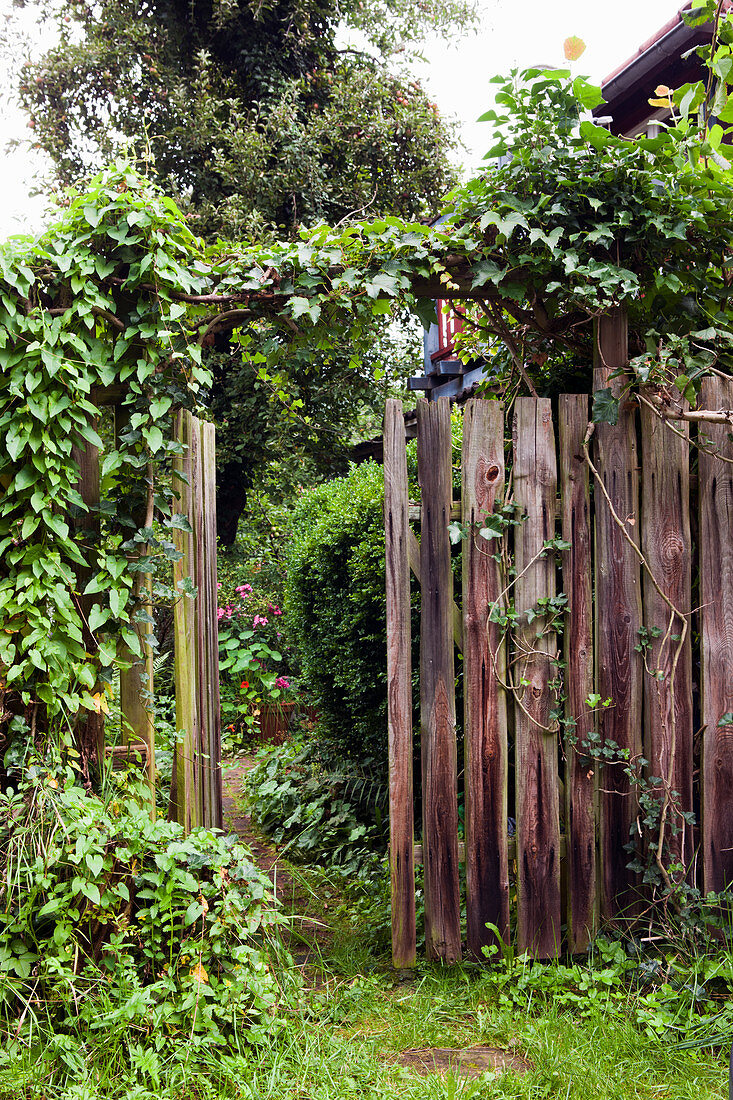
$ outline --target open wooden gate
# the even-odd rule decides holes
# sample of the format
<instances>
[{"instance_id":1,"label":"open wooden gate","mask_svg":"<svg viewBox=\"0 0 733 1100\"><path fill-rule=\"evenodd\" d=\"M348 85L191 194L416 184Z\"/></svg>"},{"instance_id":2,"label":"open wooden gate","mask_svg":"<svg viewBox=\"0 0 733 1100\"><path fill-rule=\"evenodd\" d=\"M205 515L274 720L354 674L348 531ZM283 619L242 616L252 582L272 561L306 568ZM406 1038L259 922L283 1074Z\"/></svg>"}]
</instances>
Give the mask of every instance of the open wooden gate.
<instances>
[{"instance_id":1,"label":"open wooden gate","mask_svg":"<svg viewBox=\"0 0 733 1100\"><path fill-rule=\"evenodd\" d=\"M384 443L393 960L397 967L412 966L416 956L414 866L423 863L426 952L449 963L461 958L460 864L465 864L467 950L476 958L498 936L508 942L514 905L518 948L541 958L585 950L601 920L632 917L645 898L639 863L656 867L656 844L641 835L638 793L659 803L667 865L707 894L733 884L733 716L733 445L724 425L706 425L694 483L686 423L671 429L649 410L622 405L617 425L597 425L589 446L589 396L561 395L555 410L549 399L519 398L513 407L510 447L500 404L475 398L464 407L461 503L453 503L450 410L446 399L418 403L419 509L409 503L402 403L387 402ZM420 706L422 838L415 844L410 614L410 569L421 583ZM601 328L604 366L596 368L595 389L618 385L612 372L625 366L625 328L614 320ZM700 401L705 409L733 408L733 382L705 379ZM462 524L462 607L455 607L450 524ZM460 648L464 695L463 744L456 739L454 648ZM504 535L492 543L493 519L509 484L516 513ZM692 597L693 550L699 565L699 597ZM511 575L497 552L503 539L510 557ZM460 797L465 803L465 838L459 838ZM702 752L698 756L692 733L703 726ZM409 526L420 522L420 543ZM551 614L556 627L542 630ZM691 518L700 532L691 539Z\"/></svg>"}]
</instances>

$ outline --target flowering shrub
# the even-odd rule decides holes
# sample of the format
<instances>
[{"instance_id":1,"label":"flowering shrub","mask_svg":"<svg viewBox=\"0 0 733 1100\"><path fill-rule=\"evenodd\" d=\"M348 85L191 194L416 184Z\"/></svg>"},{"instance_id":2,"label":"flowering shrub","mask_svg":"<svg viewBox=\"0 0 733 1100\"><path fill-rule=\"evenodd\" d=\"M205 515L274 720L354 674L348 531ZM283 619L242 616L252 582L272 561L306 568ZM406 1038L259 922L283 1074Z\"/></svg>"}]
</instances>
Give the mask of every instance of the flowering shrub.
<instances>
[{"instance_id":1,"label":"flowering shrub","mask_svg":"<svg viewBox=\"0 0 733 1100\"><path fill-rule=\"evenodd\" d=\"M225 752L233 750L253 732L264 706L279 706L291 700L294 686L287 669L283 651L282 612L278 605L258 595L250 583L235 585L231 599L223 599L218 609L223 739Z\"/></svg>"},{"instance_id":2,"label":"flowering shrub","mask_svg":"<svg viewBox=\"0 0 733 1100\"><path fill-rule=\"evenodd\" d=\"M383 495L383 469L371 461L356 467L347 477L333 480L306 492L294 510L287 560L288 570L285 601L291 638L296 646L302 674L321 717L319 733L338 746L346 756L363 764L369 758L378 774L385 774L387 755L387 699Z\"/></svg>"}]
</instances>

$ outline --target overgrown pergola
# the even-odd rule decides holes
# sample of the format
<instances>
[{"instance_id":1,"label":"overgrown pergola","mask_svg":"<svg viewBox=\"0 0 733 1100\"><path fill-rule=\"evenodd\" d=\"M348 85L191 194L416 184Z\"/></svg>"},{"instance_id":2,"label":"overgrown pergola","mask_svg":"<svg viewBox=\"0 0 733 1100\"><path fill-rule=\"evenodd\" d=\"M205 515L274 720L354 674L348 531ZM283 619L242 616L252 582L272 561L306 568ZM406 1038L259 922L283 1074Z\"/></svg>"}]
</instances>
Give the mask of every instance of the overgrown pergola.
<instances>
[{"instance_id":1,"label":"overgrown pergola","mask_svg":"<svg viewBox=\"0 0 733 1100\"><path fill-rule=\"evenodd\" d=\"M349 337L357 354L396 302L406 303L426 319L435 297L466 302L465 355L488 346L496 353L495 393L509 398L519 385L531 393L550 384L554 372L580 366L588 381L598 319L620 309L628 316L631 356L625 395L635 394L664 418L730 419L729 411L686 411L705 372L725 367L730 352L729 265L733 224L728 176L710 159L690 157L686 133L627 143L578 116L598 100L599 90L557 72L533 72L523 84L510 80L501 93L513 120L513 159L450 195L445 219L433 228L389 218L338 228L318 227L297 243L209 250L192 235L177 207L122 163L70 198L61 220L37 241L14 239L2 251L0 387L0 503L2 718L5 743L80 753L79 768L87 776L114 668L140 662L151 593L139 579L151 576L154 599L179 599L181 594L163 585L158 564L177 553L165 530L175 526L170 462L181 451L165 426L176 408L205 409L209 377L205 355L217 332L232 331L249 361L287 407L287 361L295 348L321 349ZM113 400L121 410L114 441L103 452L101 502L91 514L78 489L85 449L100 446L99 408ZM595 418L613 421L618 414L619 382L596 393ZM263 353L256 338L264 321L280 334Z\"/></svg>"}]
</instances>

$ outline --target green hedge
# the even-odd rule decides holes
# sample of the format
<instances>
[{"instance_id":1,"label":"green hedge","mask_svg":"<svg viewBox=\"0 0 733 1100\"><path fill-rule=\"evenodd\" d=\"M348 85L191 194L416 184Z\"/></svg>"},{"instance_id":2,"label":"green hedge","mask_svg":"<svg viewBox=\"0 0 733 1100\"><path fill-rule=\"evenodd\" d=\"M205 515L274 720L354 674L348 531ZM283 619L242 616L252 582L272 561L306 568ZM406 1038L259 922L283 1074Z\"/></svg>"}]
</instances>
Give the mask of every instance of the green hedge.
<instances>
[{"instance_id":1,"label":"green hedge","mask_svg":"<svg viewBox=\"0 0 733 1100\"><path fill-rule=\"evenodd\" d=\"M293 513L288 554L285 605L289 637L301 661L301 681L309 688L320 713L322 732L356 762L374 760L376 773L385 776L387 757L387 714L384 509L384 469L372 461L354 467L348 475L305 492ZM419 665L419 587L413 578L412 619L414 703L418 700L417 673ZM454 412L452 423L454 478L454 492L460 493L461 413ZM410 500L419 501L415 442L406 447ZM456 576L456 599L460 598L460 572Z\"/></svg>"},{"instance_id":2,"label":"green hedge","mask_svg":"<svg viewBox=\"0 0 733 1100\"><path fill-rule=\"evenodd\" d=\"M302 678L311 691L321 716L323 732L355 759L382 758L386 753L386 653L383 503L384 489L382 468L371 461L354 468L348 476L319 486L305 494L294 513L288 559L285 604L289 630L300 657Z\"/></svg>"}]
</instances>

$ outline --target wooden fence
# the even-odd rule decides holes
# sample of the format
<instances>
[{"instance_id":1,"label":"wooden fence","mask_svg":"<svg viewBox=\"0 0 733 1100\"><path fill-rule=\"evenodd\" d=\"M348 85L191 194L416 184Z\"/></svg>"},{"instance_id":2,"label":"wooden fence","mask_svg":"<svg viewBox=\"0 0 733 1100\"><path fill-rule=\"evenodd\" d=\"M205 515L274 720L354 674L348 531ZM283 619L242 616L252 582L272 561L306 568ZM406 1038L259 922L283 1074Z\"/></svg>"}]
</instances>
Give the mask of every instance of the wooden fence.
<instances>
[{"instance_id":1,"label":"wooden fence","mask_svg":"<svg viewBox=\"0 0 733 1100\"><path fill-rule=\"evenodd\" d=\"M397 967L411 966L416 956L414 865L423 862L426 955L452 963L461 957L460 863L465 862L467 950L481 959L483 946L510 936L510 903L515 905L518 949L546 959L565 947L581 953L601 921L635 913L644 900L641 876L631 868L630 838L645 859L639 821L638 787L622 762L598 763L596 743L613 758L623 754L651 780L664 809L670 855L686 865L688 879L706 891L719 891L733 881L733 707L733 449L726 426L709 426L699 443L695 485L686 424L664 425L651 410L624 405L617 425L597 425L586 459L589 396L561 395L555 410L547 399L519 398L511 416L511 470L505 470L505 421L496 402L473 399L464 408L460 506L452 498L450 410L446 399L418 403L419 548L411 526L402 403L387 402L384 440L393 961ZM421 583L420 710L422 841L415 844L410 614L410 567ZM477 532L509 494L518 508L507 534L514 574L496 552L502 540L485 540ZM618 387L612 371L625 364L623 340L608 326L594 388ZM463 523L461 611L455 607L449 524ZM710 409L733 408L733 384L716 377L704 383L701 404ZM455 644L462 650L463 741L457 745L454 667ZM546 629L552 613L563 611L562 592L568 598L561 638ZM460 794L465 804L465 840L459 844ZM695 729L703 730L700 762L692 746ZM575 737L562 738L556 708ZM693 784L693 763L700 766L700 782ZM694 811L700 824L693 827L685 816ZM499 620L513 611L509 629Z\"/></svg>"}]
</instances>

